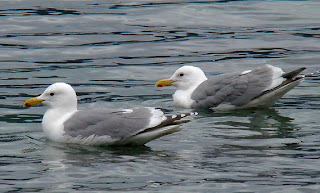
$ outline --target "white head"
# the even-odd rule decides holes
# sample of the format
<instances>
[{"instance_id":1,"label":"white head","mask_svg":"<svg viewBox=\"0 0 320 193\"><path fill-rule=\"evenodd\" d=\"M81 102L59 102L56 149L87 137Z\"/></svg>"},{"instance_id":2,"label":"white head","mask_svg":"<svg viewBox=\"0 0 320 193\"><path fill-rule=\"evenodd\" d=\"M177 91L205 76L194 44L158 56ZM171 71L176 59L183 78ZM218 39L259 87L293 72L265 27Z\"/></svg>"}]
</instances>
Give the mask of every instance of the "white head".
<instances>
[{"instance_id":1,"label":"white head","mask_svg":"<svg viewBox=\"0 0 320 193\"><path fill-rule=\"evenodd\" d=\"M60 108L72 111L77 109L77 97L75 92L73 88L68 84L58 82L60 83L55 83L51 85L39 96L25 101L24 106L30 107L41 103L46 105L50 108L52 109L56 108Z\"/></svg>"},{"instance_id":2,"label":"white head","mask_svg":"<svg viewBox=\"0 0 320 193\"><path fill-rule=\"evenodd\" d=\"M156 84L157 87L167 86L171 85L175 86L179 90L186 90L190 88L196 87L204 81L208 79L207 78L204 73L200 68L192 66L184 66L178 69L177 69L175 73L169 79L165 79L159 80Z\"/></svg>"}]
</instances>

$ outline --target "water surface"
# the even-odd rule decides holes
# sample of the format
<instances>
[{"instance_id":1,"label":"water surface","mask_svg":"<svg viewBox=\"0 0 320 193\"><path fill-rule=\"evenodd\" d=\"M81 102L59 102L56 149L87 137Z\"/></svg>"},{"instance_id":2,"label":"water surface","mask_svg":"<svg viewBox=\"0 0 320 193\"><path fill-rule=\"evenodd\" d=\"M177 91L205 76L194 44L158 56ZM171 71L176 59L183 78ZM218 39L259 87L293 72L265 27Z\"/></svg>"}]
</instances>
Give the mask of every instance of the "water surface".
<instances>
[{"instance_id":1,"label":"water surface","mask_svg":"<svg viewBox=\"0 0 320 193\"><path fill-rule=\"evenodd\" d=\"M0 183L2 192L86 192L90 191L139 192L316 192L320 189L319 136L319 120L320 100L319 77L310 77L278 101L272 108L264 110L215 113L204 110L192 122L185 124L182 131L153 141L141 147L129 147L109 148L59 144L46 140L39 124L47 107L41 106L26 109L22 107L23 101L39 94L50 84L61 81L72 84L78 94L80 109L101 107L112 108L126 108L140 106L160 107L167 113L183 112L187 110L173 107L171 95L175 88L155 88L154 84L157 80L170 77L173 72L182 65L192 65L201 67L209 77L232 71L242 71L266 64L271 64L289 71L305 65L307 73L319 70L320 36L320 1L162 1L80 1L0 1L0 113Z\"/></svg>"}]
</instances>

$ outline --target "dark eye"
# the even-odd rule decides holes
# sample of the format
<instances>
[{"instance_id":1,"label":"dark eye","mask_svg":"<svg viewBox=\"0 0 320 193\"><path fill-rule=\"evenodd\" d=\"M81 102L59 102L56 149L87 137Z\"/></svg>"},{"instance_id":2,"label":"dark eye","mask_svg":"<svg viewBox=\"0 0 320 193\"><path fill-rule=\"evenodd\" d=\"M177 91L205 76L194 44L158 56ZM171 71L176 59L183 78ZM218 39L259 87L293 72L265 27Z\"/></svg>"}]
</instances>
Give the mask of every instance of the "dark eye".
<instances>
[{"instance_id":1,"label":"dark eye","mask_svg":"<svg viewBox=\"0 0 320 193\"><path fill-rule=\"evenodd\" d=\"M54 93L50 93L50 96L54 96Z\"/></svg>"},{"instance_id":2,"label":"dark eye","mask_svg":"<svg viewBox=\"0 0 320 193\"><path fill-rule=\"evenodd\" d=\"M180 77L184 76L184 73L180 73L179 75Z\"/></svg>"}]
</instances>

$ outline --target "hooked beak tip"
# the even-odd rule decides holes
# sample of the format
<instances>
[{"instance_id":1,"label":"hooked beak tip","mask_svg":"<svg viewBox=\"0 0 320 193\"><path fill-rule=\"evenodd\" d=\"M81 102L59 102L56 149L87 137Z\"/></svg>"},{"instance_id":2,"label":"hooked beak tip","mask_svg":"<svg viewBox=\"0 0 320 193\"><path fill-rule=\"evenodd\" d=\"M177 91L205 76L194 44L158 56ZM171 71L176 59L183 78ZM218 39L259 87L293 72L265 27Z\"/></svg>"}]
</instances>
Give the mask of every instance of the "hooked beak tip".
<instances>
[{"instance_id":1,"label":"hooked beak tip","mask_svg":"<svg viewBox=\"0 0 320 193\"><path fill-rule=\"evenodd\" d=\"M161 79L163 80L159 80L155 85L155 87L161 87L168 86L172 85L172 83L176 81L168 79Z\"/></svg>"},{"instance_id":2,"label":"hooked beak tip","mask_svg":"<svg viewBox=\"0 0 320 193\"><path fill-rule=\"evenodd\" d=\"M23 107L29 107L37 105L42 103L42 102L45 100L39 99L37 97L29 99L24 102Z\"/></svg>"}]
</instances>

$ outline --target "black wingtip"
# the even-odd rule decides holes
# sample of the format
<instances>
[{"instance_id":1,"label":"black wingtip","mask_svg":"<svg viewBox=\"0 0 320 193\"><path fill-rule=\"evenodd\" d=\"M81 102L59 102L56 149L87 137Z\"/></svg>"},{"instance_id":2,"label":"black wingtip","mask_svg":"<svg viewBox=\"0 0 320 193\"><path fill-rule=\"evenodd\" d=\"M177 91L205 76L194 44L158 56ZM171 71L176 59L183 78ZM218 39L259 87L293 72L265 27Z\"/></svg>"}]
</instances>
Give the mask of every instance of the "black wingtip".
<instances>
[{"instance_id":1,"label":"black wingtip","mask_svg":"<svg viewBox=\"0 0 320 193\"><path fill-rule=\"evenodd\" d=\"M196 112L192 112L190 113L184 113L172 115L167 115L166 117L167 119L160 124L163 125L167 125L176 124L180 124L185 122L189 122L191 120L181 120L184 118L190 116L195 116L199 114Z\"/></svg>"},{"instance_id":2,"label":"black wingtip","mask_svg":"<svg viewBox=\"0 0 320 193\"><path fill-rule=\"evenodd\" d=\"M287 79L291 79L295 77L300 73L306 69L306 67L302 67L293 71L284 73L282 76L282 77Z\"/></svg>"},{"instance_id":3,"label":"black wingtip","mask_svg":"<svg viewBox=\"0 0 320 193\"><path fill-rule=\"evenodd\" d=\"M144 131L142 132L144 132L148 130L155 129L166 126L173 125L180 125L180 124L189 122L191 120L186 119L182 119L189 116L195 116L199 114L196 112L192 112L190 113L184 113L172 115L166 115L166 119L161 123L158 125L154 127L148 129Z\"/></svg>"}]
</instances>

